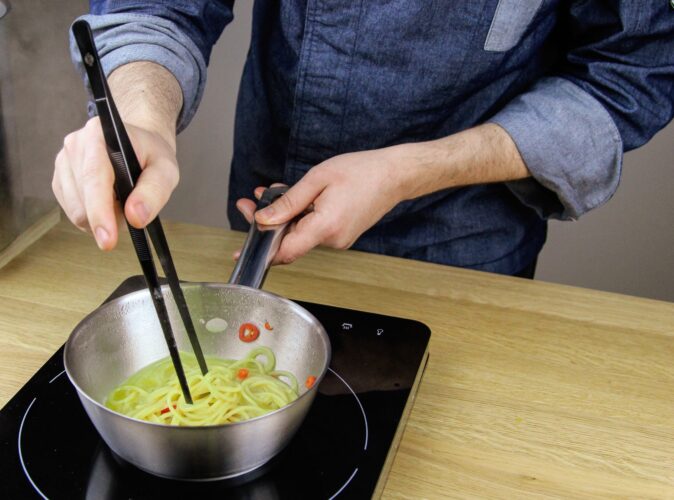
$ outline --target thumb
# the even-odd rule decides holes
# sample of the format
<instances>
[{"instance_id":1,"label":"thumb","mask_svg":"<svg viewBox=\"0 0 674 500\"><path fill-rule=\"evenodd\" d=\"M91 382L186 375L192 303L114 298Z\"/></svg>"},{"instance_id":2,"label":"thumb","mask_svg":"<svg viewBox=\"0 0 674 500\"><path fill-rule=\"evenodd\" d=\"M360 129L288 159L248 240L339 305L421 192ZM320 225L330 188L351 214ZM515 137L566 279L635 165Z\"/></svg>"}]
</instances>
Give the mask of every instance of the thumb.
<instances>
[{"instance_id":1,"label":"thumb","mask_svg":"<svg viewBox=\"0 0 674 500\"><path fill-rule=\"evenodd\" d=\"M320 176L313 174L311 170L297 183L270 205L255 213L255 219L259 224L268 225L280 224L289 221L301 213L310 206L327 185L324 179Z\"/></svg>"},{"instance_id":2,"label":"thumb","mask_svg":"<svg viewBox=\"0 0 674 500\"><path fill-rule=\"evenodd\" d=\"M159 212L165 205L178 183L179 175L177 164L164 156L147 165L141 174L136 185L127 200L124 210L125 217L131 225L137 228L143 228L149 223L156 218Z\"/></svg>"}]
</instances>

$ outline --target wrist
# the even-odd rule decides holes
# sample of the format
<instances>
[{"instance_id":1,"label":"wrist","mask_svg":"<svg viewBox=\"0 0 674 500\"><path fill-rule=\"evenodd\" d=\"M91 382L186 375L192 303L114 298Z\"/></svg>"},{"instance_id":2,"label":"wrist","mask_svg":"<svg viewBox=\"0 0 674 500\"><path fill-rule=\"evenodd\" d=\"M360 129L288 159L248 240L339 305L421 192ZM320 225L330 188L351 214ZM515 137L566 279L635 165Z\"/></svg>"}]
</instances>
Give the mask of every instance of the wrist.
<instances>
[{"instance_id":1,"label":"wrist","mask_svg":"<svg viewBox=\"0 0 674 500\"><path fill-rule=\"evenodd\" d=\"M400 201L410 200L433 192L442 188L438 186L439 165L443 165L444 170L448 167L449 157L448 149L439 145L437 140L424 142L402 144L388 148L392 156L393 173L392 177L396 185L396 192Z\"/></svg>"},{"instance_id":2,"label":"wrist","mask_svg":"<svg viewBox=\"0 0 674 500\"><path fill-rule=\"evenodd\" d=\"M485 124L440 139L424 142L406 144L392 147L398 188L402 200L411 199L442 190L462 186L515 180L528 177L530 174L515 144L506 131L496 124Z\"/></svg>"},{"instance_id":3,"label":"wrist","mask_svg":"<svg viewBox=\"0 0 674 500\"><path fill-rule=\"evenodd\" d=\"M176 152L176 128L168 125L154 116L150 113L144 113L141 111L135 111L132 115L128 115L123 122L157 135L171 148L174 153Z\"/></svg>"},{"instance_id":4,"label":"wrist","mask_svg":"<svg viewBox=\"0 0 674 500\"><path fill-rule=\"evenodd\" d=\"M147 61L139 61L120 66L111 73L108 79L112 93L123 121L132 125L157 134L165 140L175 152L176 144L176 125L183 101L181 88L174 75L161 65Z\"/></svg>"}]
</instances>

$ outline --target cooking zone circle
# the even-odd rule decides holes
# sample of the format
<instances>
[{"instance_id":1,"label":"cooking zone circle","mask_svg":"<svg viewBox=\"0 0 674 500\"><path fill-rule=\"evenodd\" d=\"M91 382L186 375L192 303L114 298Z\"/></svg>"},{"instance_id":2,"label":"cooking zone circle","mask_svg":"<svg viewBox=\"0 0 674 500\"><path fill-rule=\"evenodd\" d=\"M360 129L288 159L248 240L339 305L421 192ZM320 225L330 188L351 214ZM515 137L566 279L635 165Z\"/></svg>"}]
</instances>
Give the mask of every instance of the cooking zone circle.
<instances>
[{"instance_id":1,"label":"cooking zone circle","mask_svg":"<svg viewBox=\"0 0 674 500\"><path fill-rule=\"evenodd\" d=\"M141 471L114 456L100 438L83 410L74 390L63 371L54 377L49 382L27 406L21 420L17 440L19 459L24 473L37 494L44 498L58 498L62 481L81 482L78 486L86 498L108 499L123 497L144 498L144 494L155 496L164 490L172 495L225 492L230 496L248 497L252 494L275 498L283 495L283 482L276 479L292 473L299 480L317 482L328 498L335 498L348 489L348 484L358 475L360 458L367 452L370 435L367 416L362 403L347 381L330 368L318 391L317 397L302 426L293 440L267 467L233 480L198 482L185 482L158 478ZM335 468L335 456L340 458Z\"/></svg>"}]
</instances>

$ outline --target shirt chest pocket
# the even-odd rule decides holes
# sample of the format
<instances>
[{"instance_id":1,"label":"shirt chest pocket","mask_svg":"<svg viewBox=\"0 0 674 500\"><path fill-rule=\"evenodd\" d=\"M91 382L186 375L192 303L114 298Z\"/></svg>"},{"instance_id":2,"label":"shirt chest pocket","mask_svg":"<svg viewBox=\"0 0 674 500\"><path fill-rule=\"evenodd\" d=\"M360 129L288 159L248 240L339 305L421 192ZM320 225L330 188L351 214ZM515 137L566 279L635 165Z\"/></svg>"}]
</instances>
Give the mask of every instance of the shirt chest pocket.
<instances>
[{"instance_id":1,"label":"shirt chest pocket","mask_svg":"<svg viewBox=\"0 0 674 500\"><path fill-rule=\"evenodd\" d=\"M512 49L519 42L536 15L545 0L499 0L485 41L484 48L485 51L503 52Z\"/></svg>"}]
</instances>

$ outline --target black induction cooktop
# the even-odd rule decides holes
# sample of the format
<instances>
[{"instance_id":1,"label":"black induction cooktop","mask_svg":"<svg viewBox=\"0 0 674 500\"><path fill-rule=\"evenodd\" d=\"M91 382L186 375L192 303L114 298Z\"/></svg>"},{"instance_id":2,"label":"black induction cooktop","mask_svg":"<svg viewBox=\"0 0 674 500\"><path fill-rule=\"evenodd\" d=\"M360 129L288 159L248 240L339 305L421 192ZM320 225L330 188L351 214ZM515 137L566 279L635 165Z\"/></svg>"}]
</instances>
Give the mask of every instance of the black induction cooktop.
<instances>
[{"instance_id":1,"label":"black induction cooktop","mask_svg":"<svg viewBox=\"0 0 674 500\"><path fill-rule=\"evenodd\" d=\"M0 412L0 499L46 498L53 499L171 499L175 498L294 499L369 498L381 491L426 361L430 330L421 322L316 304L299 302L319 319L328 331L332 346L332 358L329 371L319 387L315 401L301 428L286 449L262 468L231 480L202 482L185 482L159 478L140 471L112 453L99 436L84 411L64 371L62 346ZM143 278L138 276L127 279L109 299L144 287Z\"/></svg>"}]
</instances>

